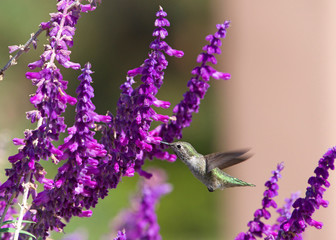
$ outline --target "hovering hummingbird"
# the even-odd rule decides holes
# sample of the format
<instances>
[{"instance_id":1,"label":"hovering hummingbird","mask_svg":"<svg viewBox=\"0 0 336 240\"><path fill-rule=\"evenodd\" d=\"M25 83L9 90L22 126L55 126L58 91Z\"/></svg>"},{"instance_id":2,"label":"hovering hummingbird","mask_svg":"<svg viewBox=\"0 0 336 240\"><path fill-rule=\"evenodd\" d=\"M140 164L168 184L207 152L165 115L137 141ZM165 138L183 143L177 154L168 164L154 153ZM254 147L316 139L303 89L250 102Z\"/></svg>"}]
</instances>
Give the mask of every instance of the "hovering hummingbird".
<instances>
[{"instance_id":1,"label":"hovering hummingbird","mask_svg":"<svg viewBox=\"0 0 336 240\"><path fill-rule=\"evenodd\" d=\"M212 192L217 189L223 189L231 187L242 186L256 186L233 177L221 170L244 161L249 158L243 155L248 151L246 150L235 151L229 152L213 153L205 156L197 152L191 144L187 142L178 141L178 142L169 143L161 141L161 143L165 144L171 147L175 153L188 167L196 178L206 185L209 191Z\"/></svg>"}]
</instances>

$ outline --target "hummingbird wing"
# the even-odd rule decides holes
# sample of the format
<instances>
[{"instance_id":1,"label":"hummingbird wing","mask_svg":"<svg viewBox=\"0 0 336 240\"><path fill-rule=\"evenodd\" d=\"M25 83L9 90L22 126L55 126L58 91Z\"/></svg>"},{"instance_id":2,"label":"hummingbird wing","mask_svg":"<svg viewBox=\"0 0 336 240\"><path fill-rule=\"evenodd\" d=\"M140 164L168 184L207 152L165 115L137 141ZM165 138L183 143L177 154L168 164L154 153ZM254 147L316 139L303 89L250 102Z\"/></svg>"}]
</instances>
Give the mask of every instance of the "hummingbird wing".
<instances>
[{"instance_id":1,"label":"hummingbird wing","mask_svg":"<svg viewBox=\"0 0 336 240\"><path fill-rule=\"evenodd\" d=\"M239 150L237 151L214 153L207 155L204 156L206 161L206 172L208 173L215 168L223 169L242 162L248 159L251 156L242 156L249 150Z\"/></svg>"}]
</instances>

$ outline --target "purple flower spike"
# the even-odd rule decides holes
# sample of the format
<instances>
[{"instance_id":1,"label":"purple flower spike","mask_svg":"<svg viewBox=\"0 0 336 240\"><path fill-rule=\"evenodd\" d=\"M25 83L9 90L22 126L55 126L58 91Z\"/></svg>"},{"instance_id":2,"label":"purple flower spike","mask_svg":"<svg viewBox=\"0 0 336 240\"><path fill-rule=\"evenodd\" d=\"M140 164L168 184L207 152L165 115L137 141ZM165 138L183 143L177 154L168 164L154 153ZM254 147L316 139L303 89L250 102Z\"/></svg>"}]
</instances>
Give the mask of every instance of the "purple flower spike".
<instances>
[{"instance_id":1,"label":"purple flower spike","mask_svg":"<svg viewBox=\"0 0 336 240\"><path fill-rule=\"evenodd\" d=\"M32 80L33 85L37 87L36 93L31 96L30 100L36 109L27 113L26 116L33 123L37 122L37 128L33 130L25 130L25 138L20 141L19 153L8 158L12 164L12 168L5 171L8 178L7 182L0 186L0 193L4 193L7 196L13 194L19 195L23 190L21 183L25 182L30 182L35 185L35 179L40 183L45 184L45 189L53 188L53 182L44 177L46 173L38 162L42 159L47 160L51 158L56 164L62 156L62 152L58 150L53 146L52 141L58 140L60 133L65 131L66 127L64 123L64 118L60 116L64 113L67 103L74 105L76 103L76 99L66 94L67 82L63 80L60 70L56 67L55 60L67 68L79 69L81 65L70 61L70 52L68 48L72 47L73 43L72 39L75 31L75 26L80 15L81 5L78 1L72 0L59 0L57 6L59 12L50 14L51 20L46 23L41 23L40 27L43 29L48 29L49 43L45 45L45 49L39 60L28 65L29 69L41 68L40 72L26 72L26 78ZM17 47L10 47L11 52L17 50ZM33 198L37 194L32 190Z\"/></svg>"},{"instance_id":2,"label":"purple flower spike","mask_svg":"<svg viewBox=\"0 0 336 240\"><path fill-rule=\"evenodd\" d=\"M254 220L249 222L248 225L249 229L246 233L242 232L238 234L235 240L254 240L263 236L264 235L270 239L272 239L274 233L273 232L270 225L264 223L261 219L263 218L267 220L271 217L270 213L267 209L271 207L275 208L278 206L272 198L278 195L278 186L277 182L281 177L280 173L284 167L283 163L279 163L275 171L272 171L273 176L264 185L268 188L264 192L264 197L262 200L262 208L255 211L254 216Z\"/></svg>"},{"instance_id":3,"label":"purple flower spike","mask_svg":"<svg viewBox=\"0 0 336 240\"><path fill-rule=\"evenodd\" d=\"M201 65L193 69L192 74L196 75L192 77L188 83L189 90L184 94L184 99L177 105L173 108L173 116L169 118L171 121L158 126L158 127L150 132L151 136L160 137L167 142L172 142L175 138L182 139L182 130L191 124L193 113L198 112L200 103L206 93L209 86L208 82L211 77L218 79L223 79L225 80L230 79L230 74L219 72L209 65L218 63L214 54L220 54L221 38L225 38L227 27L228 29L230 21L227 21L223 24L218 24L217 27L218 31L213 35L206 36L206 40L210 43L203 48L204 52L197 57L197 60ZM176 158L168 154L164 154L163 148L164 146L155 145L152 151L149 155L150 158L155 157L172 161Z\"/></svg>"},{"instance_id":4,"label":"purple flower spike","mask_svg":"<svg viewBox=\"0 0 336 240\"><path fill-rule=\"evenodd\" d=\"M295 193L293 193L290 198L286 199L285 200L285 205L281 208L277 209L277 211L279 214L280 215L277 220L277 224L273 226L273 230L279 230L281 224L287 220L291 217L291 209L294 202L299 196L299 192Z\"/></svg>"},{"instance_id":5,"label":"purple flower spike","mask_svg":"<svg viewBox=\"0 0 336 240\"><path fill-rule=\"evenodd\" d=\"M53 146L52 142L58 139L60 133L65 131L66 126L64 123L64 118L60 115L64 113L67 102L72 104L77 100L65 94L65 90L67 85L58 69L45 68L38 73L27 73L26 76L33 81L33 84L37 86L36 92L30 99L36 110L27 113L27 117L33 122L38 122L37 128L33 130L25 130L25 137L19 141L15 140L14 143L21 145L17 154L9 157L8 160L13 164L11 169L7 169L6 173L9 183L18 183L12 185L5 182L0 188L0 192L10 193L22 193L23 189L21 185L23 178L35 185L35 179L47 188L53 187L53 182L44 177L46 173L38 162L42 159L47 160L51 158L57 161L62 156L62 152L58 150Z\"/></svg>"},{"instance_id":6,"label":"purple flower spike","mask_svg":"<svg viewBox=\"0 0 336 240\"><path fill-rule=\"evenodd\" d=\"M123 176L132 176L136 170L141 176L150 177L150 175L141 169L145 158L150 155L153 149L153 145L159 145L161 138L152 135L149 130L153 121L168 123L171 117L157 113L154 107L162 108L166 108L170 106L169 102L160 100L155 96L163 83L164 75L164 71L167 67L168 63L166 59L165 54L179 57L183 56L183 52L171 48L164 40L168 33L165 27L170 26L169 21L165 18L166 14L160 6L160 10L156 14L157 18L155 22L156 27L153 33L154 39L150 45L151 51L148 55L148 57L141 66L129 71L125 83L120 86L122 92L119 99L117 109L117 114L106 133L112 135L103 137L106 141L107 148L111 154L112 160L110 164L118 168L104 166L105 172L108 172L114 169L118 169ZM134 78L140 76L142 83L137 88L133 88ZM111 172L110 176L115 175L115 172ZM112 183L106 183L107 186ZM111 185L116 185L116 182Z\"/></svg>"},{"instance_id":7,"label":"purple flower spike","mask_svg":"<svg viewBox=\"0 0 336 240\"><path fill-rule=\"evenodd\" d=\"M298 198L293 204L294 209L292 213L290 218L282 223L277 237L278 240L286 240L293 239L293 236L300 238L301 234L305 231L307 225L313 226L318 229L322 229L323 223L316 221L311 217L317 208L318 210L320 206L324 207L328 207L328 202L323 199L323 194L326 189L331 185L327 180L329 175L327 170L335 170L334 161L336 157L336 147L329 149L319 161L318 167L317 167L314 172L316 174L307 181L310 185L306 190L306 194L305 198Z\"/></svg>"},{"instance_id":8,"label":"purple flower spike","mask_svg":"<svg viewBox=\"0 0 336 240\"><path fill-rule=\"evenodd\" d=\"M36 209L36 216L29 212L27 213L26 218L31 219L35 219L38 223L30 227L29 231L36 236L46 237L49 230L56 229L62 229L66 225L59 220L62 219L69 221L72 216L85 217L90 217L92 212L89 208L96 205L98 198L99 186L98 182L100 177L98 167L99 162L106 156L107 152L102 144L99 144L94 138L95 132L91 130L95 125L95 120L98 119L110 122L111 118L107 116L103 117L94 112L95 108L91 100L94 95L91 85L92 81L90 74L92 75L91 66L88 62L82 70L84 72L77 78L81 81L76 91L78 98L76 109L75 126L68 128L69 136L64 140L64 144L60 145L58 150L64 153L59 160L68 160L58 169L58 173L54 179L55 185L39 193L33 202L32 209Z\"/></svg>"},{"instance_id":9,"label":"purple flower spike","mask_svg":"<svg viewBox=\"0 0 336 240\"><path fill-rule=\"evenodd\" d=\"M155 211L155 206L161 197L169 193L172 189L171 185L166 183L166 177L165 172L161 170L156 169L152 171L152 176L149 180L143 179L140 185L141 191L140 195L133 200L134 210L124 210L115 220L116 224L115 229L125 229L127 236L128 240L144 239L151 240L161 240L161 237L159 233L160 228L157 222L157 217Z\"/></svg>"},{"instance_id":10,"label":"purple flower spike","mask_svg":"<svg viewBox=\"0 0 336 240\"><path fill-rule=\"evenodd\" d=\"M71 51L68 49L73 46L73 37L75 33L75 26L82 11L84 8L84 12L94 10L89 8L85 5L80 4L74 0L60 0L57 5L58 7L58 12L50 14L51 20L47 23L42 23L41 26L44 29L49 28L48 34L49 36L49 43L50 44L46 45L44 53L40 56L40 60L28 65L31 69L35 69L37 67L43 67L42 63L47 63L47 67L56 68L55 64L55 60L65 68L80 69L80 64L71 62L70 59L70 55Z\"/></svg>"}]
</instances>

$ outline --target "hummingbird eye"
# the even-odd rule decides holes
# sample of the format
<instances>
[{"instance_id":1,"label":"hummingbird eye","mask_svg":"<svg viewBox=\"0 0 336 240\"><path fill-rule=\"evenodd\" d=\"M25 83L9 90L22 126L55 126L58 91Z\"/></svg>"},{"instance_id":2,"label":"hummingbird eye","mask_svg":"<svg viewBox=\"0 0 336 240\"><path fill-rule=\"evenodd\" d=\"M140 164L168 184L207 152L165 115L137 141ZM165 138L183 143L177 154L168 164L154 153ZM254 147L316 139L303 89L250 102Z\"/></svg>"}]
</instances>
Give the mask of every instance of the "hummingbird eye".
<instances>
[{"instance_id":1,"label":"hummingbird eye","mask_svg":"<svg viewBox=\"0 0 336 240\"><path fill-rule=\"evenodd\" d=\"M180 149L181 149L181 145L177 145L177 148Z\"/></svg>"}]
</instances>

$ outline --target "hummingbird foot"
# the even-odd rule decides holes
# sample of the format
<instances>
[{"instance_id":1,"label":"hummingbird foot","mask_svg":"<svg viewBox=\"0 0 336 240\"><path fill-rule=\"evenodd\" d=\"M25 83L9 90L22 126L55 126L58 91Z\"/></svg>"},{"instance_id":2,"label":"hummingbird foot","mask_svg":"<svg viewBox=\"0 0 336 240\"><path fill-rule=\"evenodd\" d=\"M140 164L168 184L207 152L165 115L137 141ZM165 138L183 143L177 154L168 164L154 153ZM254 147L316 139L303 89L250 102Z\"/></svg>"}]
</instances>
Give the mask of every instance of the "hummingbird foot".
<instances>
[{"instance_id":1,"label":"hummingbird foot","mask_svg":"<svg viewBox=\"0 0 336 240\"><path fill-rule=\"evenodd\" d=\"M214 192L214 190L212 188L208 187L208 191L210 192Z\"/></svg>"}]
</instances>

